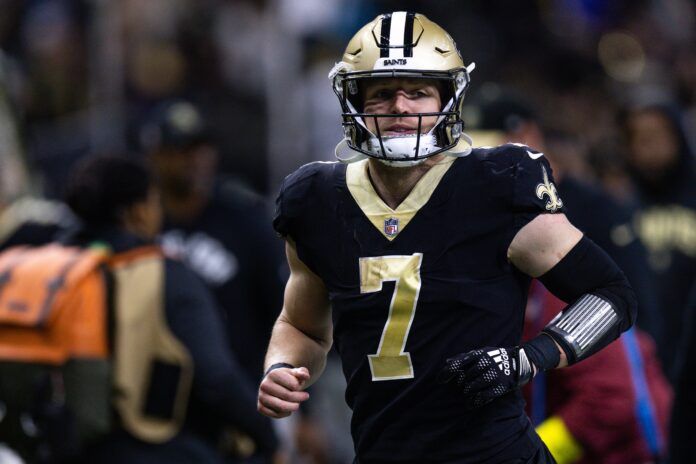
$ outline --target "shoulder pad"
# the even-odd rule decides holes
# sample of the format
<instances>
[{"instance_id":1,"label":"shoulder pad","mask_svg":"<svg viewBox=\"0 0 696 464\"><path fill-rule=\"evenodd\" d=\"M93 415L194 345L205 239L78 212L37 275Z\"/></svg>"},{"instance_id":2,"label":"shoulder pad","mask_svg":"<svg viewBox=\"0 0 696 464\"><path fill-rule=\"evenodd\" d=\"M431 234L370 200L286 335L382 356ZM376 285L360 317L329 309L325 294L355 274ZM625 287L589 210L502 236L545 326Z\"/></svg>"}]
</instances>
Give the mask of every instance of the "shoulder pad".
<instances>
[{"instance_id":1,"label":"shoulder pad","mask_svg":"<svg viewBox=\"0 0 696 464\"><path fill-rule=\"evenodd\" d=\"M332 175L338 162L313 162L302 166L285 178L281 186L276 202L276 211L274 221L274 228L282 235L287 235L288 231L288 221L300 215L303 209L310 204L311 200L319 197L318 191L321 187L320 182L329 179Z\"/></svg>"},{"instance_id":2,"label":"shoulder pad","mask_svg":"<svg viewBox=\"0 0 696 464\"><path fill-rule=\"evenodd\" d=\"M285 201L303 200L312 189L312 187L317 179L324 179L332 175L334 167L339 163L335 162L322 162L318 161L303 165L285 178L281 186L279 196L283 197Z\"/></svg>"},{"instance_id":3,"label":"shoulder pad","mask_svg":"<svg viewBox=\"0 0 696 464\"><path fill-rule=\"evenodd\" d=\"M308 163L300 167L285 178L282 185L287 189L292 187L299 183L306 181L314 176L324 174L328 171L332 171L337 162L332 162L317 161Z\"/></svg>"},{"instance_id":4,"label":"shoulder pad","mask_svg":"<svg viewBox=\"0 0 696 464\"><path fill-rule=\"evenodd\" d=\"M551 167L543 153L522 144L511 143L492 148L488 147L474 150L475 155L486 167L488 173L493 177L512 183L513 199L513 205L517 211L539 212L561 212L563 205L554 183Z\"/></svg>"},{"instance_id":5,"label":"shoulder pad","mask_svg":"<svg viewBox=\"0 0 696 464\"><path fill-rule=\"evenodd\" d=\"M481 147L474 149L472 154L484 165L487 172L495 177L503 176L506 177L513 177L517 176L519 168L528 169L532 165L537 165L541 163L548 165L547 161L542 153L523 144L511 143L493 147Z\"/></svg>"}]
</instances>

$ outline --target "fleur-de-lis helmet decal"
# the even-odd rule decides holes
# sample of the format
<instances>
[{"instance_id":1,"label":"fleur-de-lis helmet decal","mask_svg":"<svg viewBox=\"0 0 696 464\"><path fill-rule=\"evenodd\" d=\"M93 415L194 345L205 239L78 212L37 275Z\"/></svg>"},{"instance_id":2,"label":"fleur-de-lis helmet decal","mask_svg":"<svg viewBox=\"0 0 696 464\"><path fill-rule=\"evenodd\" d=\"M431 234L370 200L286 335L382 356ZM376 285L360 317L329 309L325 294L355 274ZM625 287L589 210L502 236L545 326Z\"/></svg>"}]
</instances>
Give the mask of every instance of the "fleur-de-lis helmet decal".
<instances>
[{"instance_id":1,"label":"fleur-de-lis helmet decal","mask_svg":"<svg viewBox=\"0 0 696 464\"><path fill-rule=\"evenodd\" d=\"M554 212L563 207L563 203L558 194L555 186L549 179L548 174L544 166L542 164L543 183L538 184L536 188L536 195L541 201L545 195L549 198L545 206L546 210Z\"/></svg>"}]
</instances>

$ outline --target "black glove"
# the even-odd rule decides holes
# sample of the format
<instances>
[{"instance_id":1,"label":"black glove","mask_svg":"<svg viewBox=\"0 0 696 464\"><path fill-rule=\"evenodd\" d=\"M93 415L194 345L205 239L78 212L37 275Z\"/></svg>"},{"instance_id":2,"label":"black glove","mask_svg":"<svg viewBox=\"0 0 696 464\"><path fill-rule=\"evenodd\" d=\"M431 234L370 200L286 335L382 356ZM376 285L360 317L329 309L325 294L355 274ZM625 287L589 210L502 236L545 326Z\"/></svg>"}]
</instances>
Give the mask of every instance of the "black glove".
<instances>
[{"instance_id":1,"label":"black glove","mask_svg":"<svg viewBox=\"0 0 696 464\"><path fill-rule=\"evenodd\" d=\"M467 409L473 409L478 408L507 393L520 387L530 381L537 372L546 370L557 366L560 359L560 352L552 339L545 334L541 335L521 346L511 347L487 347L460 354L452 358L447 359L446 364L439 377L440 382L456 385L465 395Z\"/></svg>"},{"instance_id":2,"label":"black glove","mask_svg":"<svg viewBox=\"0 0 696 464\"><path fill-rule=\"evenodd\" d=\"M467 409L473 409L478 408L507 393L527 383L534 375L535 369L529 361L523 349L519 347L505 348L486 347L464 353L448 359L440 377L441 381L454 384L464 393Z\"/></svg>"}]
</instances>

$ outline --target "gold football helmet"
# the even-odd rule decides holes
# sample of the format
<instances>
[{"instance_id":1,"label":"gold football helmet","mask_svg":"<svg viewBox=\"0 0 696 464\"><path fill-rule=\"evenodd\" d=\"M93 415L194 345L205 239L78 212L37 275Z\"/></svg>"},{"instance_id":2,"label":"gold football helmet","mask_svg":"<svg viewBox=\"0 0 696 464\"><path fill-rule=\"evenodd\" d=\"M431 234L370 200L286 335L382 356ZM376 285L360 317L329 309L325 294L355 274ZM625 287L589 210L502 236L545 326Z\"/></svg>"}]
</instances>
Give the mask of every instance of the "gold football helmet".
<instances>
[{"instance_id":1,"label":"gold football helmet","mask_svg":"<svg viewBox=\"0 0 696 464\"><path fill-rule=\"evenodd\" d=\"M345 138L336 146L336 155L339 160L348 162L369 156L397 166L406 166L416 164L428 157L446 151L461 155L470 152L470 140L463 132L462 106L465 93L470 81L470 73L476 65L464 66L461 56L451 36L443 29L420 13L394 12L379 16L359 30L348 44L342 60L334 66L328 76L333 82L333 87L342 107L343 125ZM361 90L366 79L393 78L425 79L438 81L443 105L438 113L412 113L408 117L418 117L418 129L415 134L392 136L383 136L380 132L377 118L405 117L403 114L375 114L362 112L363 104ZM423 117L437 116L436 124L426 133L421 133ZM366 118L374 118L377 133L372 133L365 124Z\"/></svg>"}]
</instances>

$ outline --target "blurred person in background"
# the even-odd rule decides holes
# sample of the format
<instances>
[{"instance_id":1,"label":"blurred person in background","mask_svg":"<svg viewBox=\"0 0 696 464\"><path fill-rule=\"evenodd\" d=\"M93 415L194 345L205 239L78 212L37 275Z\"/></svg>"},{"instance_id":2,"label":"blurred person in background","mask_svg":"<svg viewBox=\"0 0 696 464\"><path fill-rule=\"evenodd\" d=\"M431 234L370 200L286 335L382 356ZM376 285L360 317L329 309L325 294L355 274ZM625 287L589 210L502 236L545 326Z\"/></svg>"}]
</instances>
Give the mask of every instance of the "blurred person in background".
<instances>
[{"instance_id":1,"label":"blurred person in background","mask_svg":"<svg viewBox=\"0 0 696 464\"><path fill-rule=\"evenodd\" d=\"M8 62L0 51L0 250L19 244L38 245L51 241L59 231L71 226L73 218L68 208L60 202L45 200L32 195L31 181L35 180L27 165L20 137L20 130L15 110L7 94L7 70Z\"/></svg>"},{"instance_id":2,"label":"blurred person in background","mask_svg":"<svg viewBox=\"0 0 696 464\"><path fill-rule=\"evenodd\" d=\"M270 225L270 210L265 201L237 180L217 176L218 150L205 117L197 106L190 101L176 100L164 103L151 114L141 131L141 141L161 192L164 211L164 226L160 240L165 250L183 260L202 280L214 295L222 314L230 345L246 374L254 380L259 380L263 371L263 357L282 297L282 283L284 268L281 245ZM199 426L212 436L217 436L221 425L206 419Z\"/></svg>"},{"instance_id":3,"label":"blurred person in background","mask_svg":"<svg viewBox=\"0 0 696 464\"><path fill-rule=\"evenodd\" d=\"M49 0L12 5L16 10L9 9L8 14L17 14L14 41L9 47L17 61L17 86L14 97L22 118L22 134L28 157L43 182L43 193L52 198L60 198L70 167L90 150L90 88L88 32L89 6L84 2L69 0Z\"/></svg>"},{"instance_id":4,"label":"blurred person in background","mask_svg":"<svg viewBox=\"0 0 696 464\"><path fill-rule=\"evenodd\" d=\"M657 292L662 332L656 336L660 357L671 381L675 378L675 366L679 361L678 345L683 333L685 312L690 289L696 276L696 175L694 155L688 144L686 134L676 109L668 106L655 104L627 108L619 117L624 143L623 153L633 182L638 208L633 217L633 230L647 250L649 267Z\"/></svg>"},{"instance_id":5,"label":"blurred person in background","mask_svg":"<svg viewBox=\"0 0 696 464\"><path fill-rule=\"evenodd\" d=\"M217 454L213 443L198 435L194 423L198 415L236 427L253 438L258 454L270 456L275 452L277 444L270 422L255 414L253 383L237 362L230 349L217 307L209 292L198 278L181 262L165 257L163 298L166 326L185 348L193 368L193 378L190 398L178 398L178 402L189 403L185 420L176 436L165 443L148 443L134 436L126 425L117 426L110 436L88 453L87 462L114 463L176 463L223 462ZM66 201L83 225L64 240L68 244L83 246L96 242L105 243L113 253L118 254L152 243L160 230L162 215L159 192L148 170L139 163L116 157L99 157L86 160L75 169L67 188ZM172 390L171 382L177 382L176 370L156 370L162 376L151 379L151 384L159 389L148 393L148 401L164 401ZM143 410L150 411L146 403Z\"/></svg>"},{"instance_id":6,"label":"blurred person in background","mask_svg":"<svg viewBox=\"0 0 696 464\"><path fill-rule=\"evenodd\" d=\"M637 208L635 196L635 193L622 151L621 146L614 136L601 140L589 147L587 154L586 160L593 174L602 187L618 204L632 212ZM633 226L632 220L629 224L632 229Z\"/></svg>"}]
</instances>

